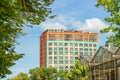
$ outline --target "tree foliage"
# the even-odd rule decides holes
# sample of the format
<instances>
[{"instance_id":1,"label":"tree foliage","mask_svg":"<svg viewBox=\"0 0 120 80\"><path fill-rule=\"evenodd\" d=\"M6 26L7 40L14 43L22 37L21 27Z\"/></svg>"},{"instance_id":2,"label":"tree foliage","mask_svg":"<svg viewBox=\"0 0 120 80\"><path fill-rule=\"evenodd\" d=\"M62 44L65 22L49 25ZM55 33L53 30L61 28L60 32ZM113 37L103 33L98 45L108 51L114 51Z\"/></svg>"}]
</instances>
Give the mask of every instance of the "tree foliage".
<instances>
[{"instance_id":1,"label":"tree foliage","mask_svg":"<svg viewBox=\"0 0 120 80\"><path fill-rule=\"evenodd\" d=\"M15 77L10 79L11 80L30 80L30 79L26 73L21 72L21 73L16 76Z\"/></svg>"},{"instance_id":2,"label":"tree foliage","mask_svg":"<svg viewBox=\"0 0 120 80\"><path fill-rule=\"evenodd\" d=\"M80 60L76 61L76 63L73 69L69 74L68 72L68 76L69 80L89 80L88 75L88 73L89 69L87 64L81 65L80 61L78 61Z\"/></svg>"},{"instance_id":3,"label":"tree foliage","mask_svg":"<svg viewBox=\"0 0 120 80\"><path fill-rule=\"evenodd\" d=\"M53 3L54 0L1 0L0 3L0 78L3 78L7 75L5 74L10 74L12 73L8 68L14 65L15 65L15 61L23 57L23 54L16 54L15 49L16 45L18 45L17 38L19 38L20 35L24 35L23 28L25 26L29 26L29 27L35 24L39 24L44 21L48 18L52 18L55 16L51 16L49 15L51 12L51 8L48 7Z\"/></svg>"},{"instance_id":4,"label":"tree foliage","mask_svg":"<svg viewBox=\"0 0 120 80\"><path fill-rule=\"evenodd\" d=\"M16 76L10 79L11 80L58 80L59 77L60 79L61 80L69 80L67 75L68 73L67 69L66 71L62 70L58 71L57 70L56 68L52 68L40 67L42 68L37 67L35 68L33 68L29 70L29 74L24 73L22 72ZM29 78L28 76L29 75Z\"/></svg>"},{"instance_id":5,"label":"tree foliage","mask_svg":"<svg viewBox=\"0 0 120 80\"><path fill-rule=\"evenodd\" d=\"M60 70L59 71L57 74L57 75L60 79L61 80L69 80L68 77L67 73L68 75L68 71L66 70L62 70L64 69Z\"/></svg>"},{"instance_id":6,"label":"tree foliage","mask_svg":"<svg viewBox=\"0 0 120 80\"><path fill-rule=\"evenodd\" d=\"M33 80L56 80L57 78L57 70L54 68L47 68L44 67L40 68L36 68L30 69L29 73L30 75L30 79Z\"/></svg>"},{"instance_id":7,"label":"tree foliage","mask_svg":"<svg viewBox=\"0 0 120 80\"><path fill-rule=\"evenodd\" d=\"M89 80L88 77L88 73L89 69L88 71L88 65L85 64L83 65L80 64L80 61L77 61L72 71L70 72L66 70L61 70L59 71L58 72L56 68L48 68L44 67L38 68L40 67L34 68L29 70L29 74L25 74L25 73L22 72L16 76L10 79L11 80L58 80L58 78L61 80ZM29 75L29 78L28 76Z\"/></svg>"},{"instance_id":8,"label":"tree foliage","mask_svg":"<svg viewBox=\"0 0 120 80\"><path fill-rule=\"evenodd\" d=\"M110 16L105 18L105 21L109 23L110 24L109 27L105 28L102 30L101 29L101 33L107 33L112 31L113 33L114 31L114 34L108 37L108 39L106 43L107 46L108 43L112 43L113 46L120 46L120 0L98 0L97 4L96 5L98 8L100 6L104 8L104 10L108 12L109 14L110 12Z\"/></svg>"}]
</instances>

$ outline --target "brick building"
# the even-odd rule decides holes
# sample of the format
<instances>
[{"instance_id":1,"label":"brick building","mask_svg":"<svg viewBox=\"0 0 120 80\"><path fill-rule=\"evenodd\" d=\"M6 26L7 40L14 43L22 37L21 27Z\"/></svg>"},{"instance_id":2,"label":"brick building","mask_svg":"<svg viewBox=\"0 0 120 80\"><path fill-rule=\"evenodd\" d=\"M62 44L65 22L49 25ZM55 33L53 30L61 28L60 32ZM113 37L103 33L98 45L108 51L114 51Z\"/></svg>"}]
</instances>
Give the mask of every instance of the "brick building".
<instances>
[{"instance_id":1,"label":"brick building","mask_svg":"<svg viewBox=\"0 0 120 80\"><path fill-rule=\"evenodd\" d=\"M98 34L96 33L85 32L82 30L77 31L71 30L54 29L49 29L42 33L42 35L40 37L40 66L43 67L41 66L48 67L53 67L57 68L58 72L61 69L71 70L75 63L75 60L79 58L80 55L89 56L90 56L96 52L98 48Z\"/></svg>"}]
</instances>

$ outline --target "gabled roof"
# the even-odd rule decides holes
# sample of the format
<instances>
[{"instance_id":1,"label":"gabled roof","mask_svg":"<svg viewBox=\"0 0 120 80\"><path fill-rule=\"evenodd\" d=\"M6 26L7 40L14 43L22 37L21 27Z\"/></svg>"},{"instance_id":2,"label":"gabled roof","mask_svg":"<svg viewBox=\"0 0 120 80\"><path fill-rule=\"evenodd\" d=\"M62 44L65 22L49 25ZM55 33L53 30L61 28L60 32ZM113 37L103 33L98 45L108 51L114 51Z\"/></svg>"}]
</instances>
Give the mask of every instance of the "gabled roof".
<instances>
[{"instance_id":1,"label":"gabled roof","mask_svg":"<svg viewBox=\"0 0 120 80\"><path fill-rule=\"evenodd\" d=\"M102 47L109 51L113 54L117 53L116 52L120 47L113 47L107 48L109 47Z\"/></svg>"},{"instance_id":2,"label":"gabled roof","mask_svg":"<svg viewBox=\"0 0 120 80\"><path fill-rule=\"evenodd\" d=\"M112 56L115 55L118 57L118 54L120 59L120 47L113 47L107 48L109 47L100 46L98 50L95 55L89 56L91 55L85 56L86 55L81 55L80 58L79 58L82 64L89 63L103 63L111 60L115 57Z\"/></svg>"},{"instance_id":3,"label":"gabled roof","mask_svg":"<svg viewBox=\"0 0 120 80\"><path fill-rule=\"evenodd\" d=\"M120 47L109 47L111 48L101 46L101 48L100 46L98 50L90 62L93 63L93 62L100 63L113 59L113 54L117 54L115 53L119 50L117 49L120 49ZM120 54L120 53L119 52L119 54Z\"/></svg>"},{"instance_id":4,"label":"gabled roof","mask_svg":"<svg viewBox=\"0 0 120 80\"><path fill-rule=\"evenodd\" d=\"M80 59L81 64L85 64L90 62L93 56L91 55L92 56L88 55L80 55L79 61Z\"/></svg>"}]
</instances>

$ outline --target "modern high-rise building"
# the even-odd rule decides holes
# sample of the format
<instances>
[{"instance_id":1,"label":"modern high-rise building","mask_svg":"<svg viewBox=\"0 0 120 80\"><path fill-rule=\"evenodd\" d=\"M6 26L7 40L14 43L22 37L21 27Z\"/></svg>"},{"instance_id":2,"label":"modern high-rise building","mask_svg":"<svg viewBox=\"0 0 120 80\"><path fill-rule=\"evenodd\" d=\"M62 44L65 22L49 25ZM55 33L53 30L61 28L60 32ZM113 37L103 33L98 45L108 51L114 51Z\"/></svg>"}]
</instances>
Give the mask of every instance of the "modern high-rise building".
<instances>
[{"instance_id":1,"label":"modern high-rise building","mask_svg":"<svg viewBox=\"0 0 120 80\"><path fill-rule=\"evenodd\" d=\"M53 67L57 68L58 72L61 69L70 70L71 70L71 69L75 64L76 59L78 59L80 55L86 56L90 56L96 52L98 48L98 35L97 33L85 32L82 30L77 31L71 30L54 29L49 29L42 33L42 35L40 37L40 66L43 67L43 66L46 67Z\"/></svg>"}]
</instances>

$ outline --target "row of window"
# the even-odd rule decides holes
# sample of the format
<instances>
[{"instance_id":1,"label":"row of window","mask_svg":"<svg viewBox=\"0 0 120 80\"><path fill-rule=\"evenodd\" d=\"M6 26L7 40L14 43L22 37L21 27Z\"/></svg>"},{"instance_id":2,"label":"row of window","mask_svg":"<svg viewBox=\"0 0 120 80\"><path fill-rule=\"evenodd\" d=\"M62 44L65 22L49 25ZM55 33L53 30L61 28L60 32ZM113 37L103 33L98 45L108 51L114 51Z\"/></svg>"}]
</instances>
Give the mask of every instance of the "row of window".
<instances>
[{"instance_id":1,"label":"row of window","mask_svg":"<svg viewBox=\"0 0 120 80\"><path fill-rule=\"evenodd\" d=\"M64 52L66 53L61 52L57 53L58 52L49 52L49 55L55 55L53 56L58 55L63 55L61 56L66 55L79 55L79 54L83 55L84 54L85 55L95 53L96 52L96 48L94 52L93 51L87 52L89 51L84 51L84 53L83 52Z\"/></svg>"},{"instance_id":2,"label":"row of window","mask_svg":"<svg viewBox=\"0 0 120 80\"><path fill-rule=\"evenodd\" d=\"M62 64L70 64L68 63L73 64L76 62L72 61L57 61L59 62L55 61L53 62L49 61L49 64L59 64L57 63Z\"/></svg>"},{"instance_id":3,"label":"row of window","mask_svg":"<svg viewBox=\"0 0 120 80\"><path fill-rule=\"evenodd\" d=\"M96 37L91 35L92 36L84 35L85 36L79 35L74 35L74 36L71 34L64 34L64 37L63 34L58 34L60 35L54 34L49 34L49 40L63 40L63 39L67 41L73 40L74 39L75 41L88 41L89 38L89 41L94 42L96 41ZM74 37L75 38L73 38L73 37ZM83 39L84 39L85 40L83 40Z\"/></svg>"},{"instance_id":4,"label":"row of window","mask_svg":"<svg viewBox=\"0 0 120 80\"><path fill-rule=\"evenodd\" d=\"M98 45L94 44L88 44L76 43L58 43L60 44L54 43L49 43L49 46L77 46L75 47L80 46L78 47L83 47L84 44L84 47L96 47Z\"/></svg>"},{"instance_id":5,"label":"row of window","mask_svg":"<svg viewBox=\"0 0 120 80\"><path fill-rule=\"evenodd\" d=\"M63 48L61 47L57 49L56 47L52 48L53 47L49 47L49 51L55 51L59 50L59 52L63 52L63 50L73 52L74 51L78 52L79 51L84 51L82 50L87 51L96 51L96 49L90 48Z\"/></svg>"},{"instance_id":6,"label":"row of window","mask_svg":"<svg viewBox=\"0 0 120 80\"><path fill-rule=\"evenodd\" d=\"M64 66L59 66L58 68L62 70L62 69L66 68L64 69L70 69L68 68L73 69L74 66L70 66L66 65ZM49 67L58 67L56 65L52 66L54 65L49 64Z\"/></svg>"},{"instance_id":7,"label":"row of window","mask_svg":"<svg viewBox=\"0 0 120 80\"><path fill-rule=\"evenodd\" d=\"M68 57L68 56L63 57L63 56L56 57L58 56L51 57L53 56L49 56L49 60L53 60L53 57L56 61L59 57L60 60L63 60L65 57L65 60L68 60L70 57L70 59L74 59L74 57L72 56Z\"/></svg>"}]
</instances>

